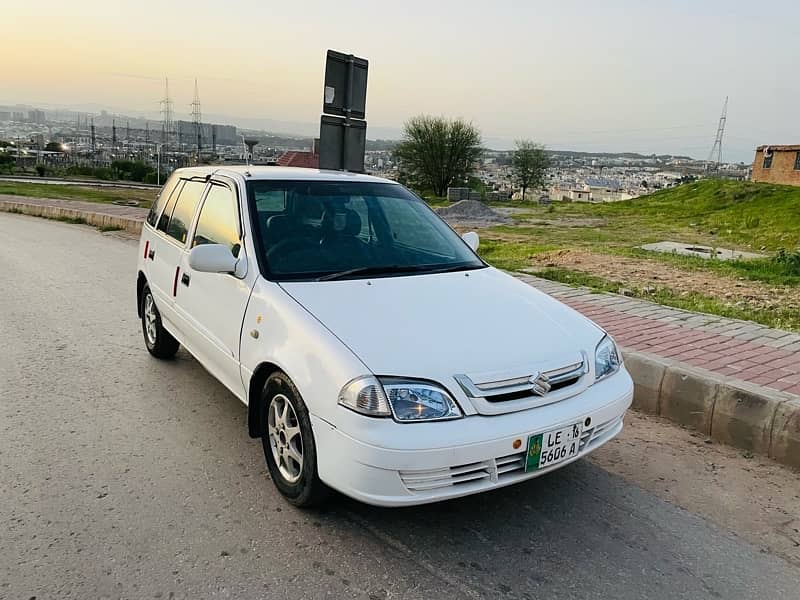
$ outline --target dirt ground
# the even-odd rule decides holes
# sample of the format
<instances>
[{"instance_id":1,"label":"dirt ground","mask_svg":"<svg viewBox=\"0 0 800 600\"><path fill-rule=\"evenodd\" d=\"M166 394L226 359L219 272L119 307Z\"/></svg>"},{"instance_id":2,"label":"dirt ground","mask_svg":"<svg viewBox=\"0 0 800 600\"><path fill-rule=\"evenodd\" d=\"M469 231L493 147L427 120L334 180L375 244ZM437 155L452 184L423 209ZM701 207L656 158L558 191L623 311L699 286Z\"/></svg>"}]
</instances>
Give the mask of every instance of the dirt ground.
<instances>
[{"instance_id":1,"label":"dirt ground","mask_svg":"<svg viewBox=\"0 0 800 600\"><path fill-rule=\"evenodd\" d=\"M679 427L663 419L629 411L625 428L619 437L591 455L589 460L606 469L680 507L703 516L728 530L733 531L761 549L777 554L796 565L800 565L800 473L765 458L757 456L748 458L740 451L727 446L707 442L705 436Z\"/></svg>"},{"instance_id":2,"label":"dirt ground","mask_svg":"<svg viewBox=\"0 0 800 600\"><path fill-rule=\"evenodd\" d=\"M563 267L601 277L608 280L625 282L625 286L645 290L659 288L667 288L678 294L700 293L720 300L732 306L747 307L757 309L796 308L800 310L800 287L772 286L762 283L728 277L707 271L689 271L666 263L638 258L606 255L578 249L566 249L535 255L531 260L535 267Z\"/></svg>"}]
</instances>

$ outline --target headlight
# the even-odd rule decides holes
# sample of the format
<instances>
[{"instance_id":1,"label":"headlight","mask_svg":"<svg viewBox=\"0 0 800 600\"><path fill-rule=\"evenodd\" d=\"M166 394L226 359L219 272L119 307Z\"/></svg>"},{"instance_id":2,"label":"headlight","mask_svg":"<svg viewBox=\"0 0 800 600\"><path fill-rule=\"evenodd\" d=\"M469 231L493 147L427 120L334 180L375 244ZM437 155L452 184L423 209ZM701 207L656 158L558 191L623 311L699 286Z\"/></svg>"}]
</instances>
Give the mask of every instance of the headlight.
<instances>
[{"instance_id":1,"label":"headlight","mask_svg":"<svg viewBox=\"0 0 800 600\"><path fill-rule=\"evenodd\" d=\"M445 390L438 386L427 382L386 378L381 380L396 421L406 422L460 418L462 414L452 397Z\"/></svg>"},{"instance_id":2,"label":"headlight","mask_svg":"<svg viewBox=\"0 0 800 600\"><path fill-rule=\"evenodd\" d=\"M389 378L377 379L373 377L364 377L352 381L345 386L339 396L339 403L346 407L363 414L376 417L394 416L397 422L412 422L460 418L462 414L456 403L446 390L430 382Z\"/></svg>"},{"instance_id":3,"label":"headlight","mask_svg":"<svg viewBox=\"0 0 800 600\"><path fill-rule=\"evenodd\" d=\"M621 363L620 353L611 337L605 336L598 345L595 352L595 372L596 380L609 376L619 370Z\"/></svg>"}]
</instances>

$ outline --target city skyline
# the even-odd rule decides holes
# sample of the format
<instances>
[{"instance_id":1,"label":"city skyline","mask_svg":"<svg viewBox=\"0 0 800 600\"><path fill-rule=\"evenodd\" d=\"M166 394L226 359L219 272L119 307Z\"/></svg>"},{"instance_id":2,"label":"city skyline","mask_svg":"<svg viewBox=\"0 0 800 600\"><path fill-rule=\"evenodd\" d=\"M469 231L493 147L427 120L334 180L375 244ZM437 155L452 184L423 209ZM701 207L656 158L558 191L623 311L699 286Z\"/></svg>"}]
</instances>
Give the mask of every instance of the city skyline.
<instances>
[{"instance_id":1,"label":"city skyline","mask_svg":"<svg viewBox=\"0 0 800 600\"><path fill-rule=\"evenodd\" d=\"M731 96L723 161L750 161L757 144L797 142L800 135L794 100L800 95L800 83L795 77L800 44L792 34L800 9L787 2L771 3L769 15L744 2L671 3L668 7L620 0L599 5L569 1L555 6L498 2L490 6L471 2L428 4L414 1L391 7L351 1L338 11L319 1L290 6L244 1L232 2L225 13L205 14L201 3L122 2L113 14L99 0L84 0L67 6L46 0L34 6L18 4L5 9L15 27L5 34L7 47L27 47L25 60L5 61L0 102L78 108L91 105L156 116L168 75L177 116L188 116L195 76L199 79L204 115L222 117L248 128L263 122L290 124L296 129L279 131L311 136L318 125L325 49L332 46L370 59L368 114L370 138L397 138L404 120L417 113L442 114L470 119L481 129L487 146L503 149L519 137L533 138L555 149L683 154L703 158L710 152L724 96Z\"/></svg>"}]
</instances>

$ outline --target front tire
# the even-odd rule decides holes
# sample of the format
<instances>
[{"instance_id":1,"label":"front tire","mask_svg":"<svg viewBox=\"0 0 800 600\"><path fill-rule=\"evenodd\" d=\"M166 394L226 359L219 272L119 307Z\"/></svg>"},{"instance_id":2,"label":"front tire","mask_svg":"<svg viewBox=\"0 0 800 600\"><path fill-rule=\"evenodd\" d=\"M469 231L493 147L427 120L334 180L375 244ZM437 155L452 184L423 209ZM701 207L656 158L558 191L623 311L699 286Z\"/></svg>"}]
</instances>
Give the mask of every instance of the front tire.
<instances>
[{"instance_id":1,"label":"front tire","mask_svg":"<svg viewBox=\"0 0 800 600\"><path fill-rule=\"evenodd\" d=\"M180 344L163 326L161 318L149 286L145 285L142 291L142 300L141 311L142 329L146 346L151 355L160 359L172 359L179 349Z\"/></svg>"},{"instance_id":2,"label":"front tire","mask_svg":"<svg viewBox=\"0 0 800 600\"><path fill-rule=\"evenodd\" d=\"M307 507L322 504L329 496L329 489L319 478L317 470L317 453L308 410L295 386L284 373L276 373L269 377L264 386L261 397L263 421L262 436L262 444L269 473L278 491L292 504L299 507Z\"/></svg>"}]
</instances>

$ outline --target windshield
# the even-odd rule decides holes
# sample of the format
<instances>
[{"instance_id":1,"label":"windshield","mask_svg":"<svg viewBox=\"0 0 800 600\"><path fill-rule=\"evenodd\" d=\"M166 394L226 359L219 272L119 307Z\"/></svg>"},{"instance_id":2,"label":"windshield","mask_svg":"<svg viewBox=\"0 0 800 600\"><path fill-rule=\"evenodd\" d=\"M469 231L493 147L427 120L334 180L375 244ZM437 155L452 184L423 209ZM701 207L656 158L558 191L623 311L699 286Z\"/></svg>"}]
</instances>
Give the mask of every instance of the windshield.
<instances>
[{"instance_id":1,"label":"windshield","mask_svg":"<svg viewBox=\"0 0 800 600\"><path fill-rule=\"evenodd\" d=\"M263 180L248 182L251 212L255 217L262 268L266 267L267 275L274 280L344 279L368 276L383 276L481 268L486 266L453 231L422 201L402 186L388 183L321 181L288 181Z\"/></svg>"}]
</instances>

